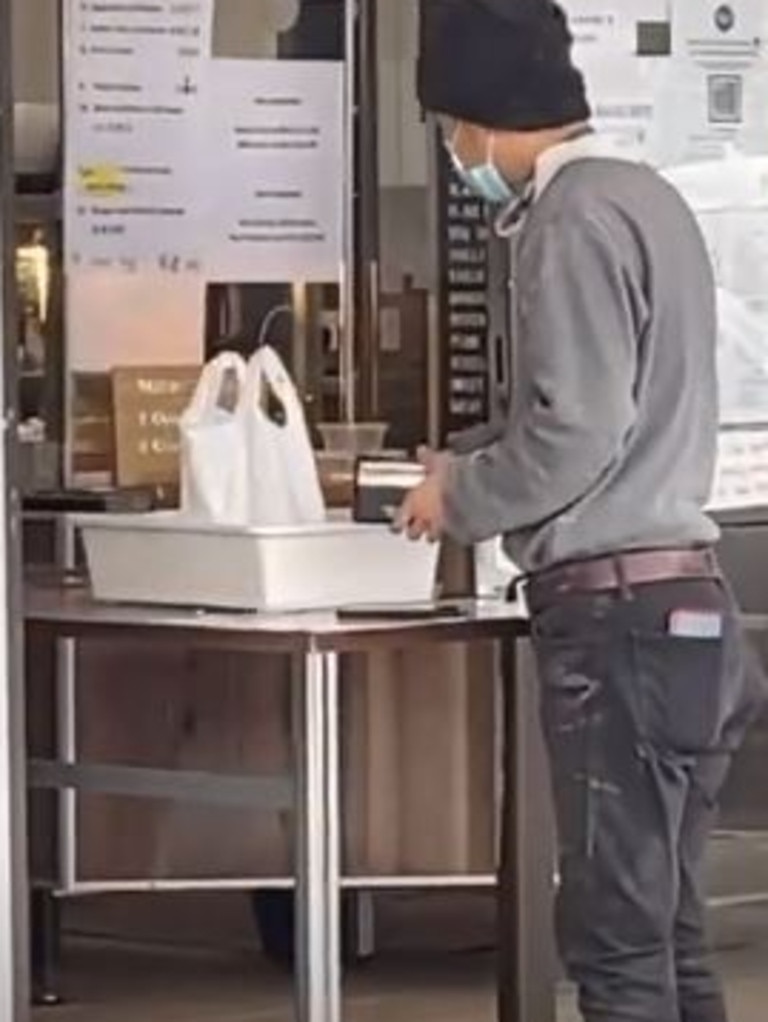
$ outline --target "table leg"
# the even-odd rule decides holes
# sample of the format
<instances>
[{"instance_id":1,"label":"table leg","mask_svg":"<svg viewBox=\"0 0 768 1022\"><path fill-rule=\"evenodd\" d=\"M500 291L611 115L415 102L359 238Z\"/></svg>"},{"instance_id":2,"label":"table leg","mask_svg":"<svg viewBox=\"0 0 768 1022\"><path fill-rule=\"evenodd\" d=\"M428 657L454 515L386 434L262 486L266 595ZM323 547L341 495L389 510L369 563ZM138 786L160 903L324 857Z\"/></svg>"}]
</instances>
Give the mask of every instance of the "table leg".
<instances>
[{"instance_id":1,"label":"table leg","mask_svg":"<svg viewBox=\"0 0 768 1022\"><path fill-rule=\"evenodd\" d=\"M500 908L499 1022L554 1022L556 1015L556 958L552 925L555 858L554 827L551 806L548 767L538 717L538 684L531 650L528 641L518 640L510 644L504 655L504 792L502 812L502 844L499 886Z\"/></svg>"},{"instance_id":2,"label":"table leg","mask_svg":"<svg viewBox=\"0 0 768 1022\"><path fill-rule=\"evenodd\" d=\"M50 890L37 890L32 892L31 905L32 937L32 997L34 1005L49 1006L59 1005L61 999L58 990L58 980L60 941L60 922L59 903Z\"/></svg>"},{"instance_id":3,"label":"table leg","mask_svg":"<svg viewBox=\"0 0 768 1022\"><path fill-rule=\"evenodd\" d=\"M294 735L297 769L296 812L296 944L297 1022L339 1022L341 1014L340 873L339 693L338 654L313 651L306 654L294 682Z\"/></svg>"}]
</instances>

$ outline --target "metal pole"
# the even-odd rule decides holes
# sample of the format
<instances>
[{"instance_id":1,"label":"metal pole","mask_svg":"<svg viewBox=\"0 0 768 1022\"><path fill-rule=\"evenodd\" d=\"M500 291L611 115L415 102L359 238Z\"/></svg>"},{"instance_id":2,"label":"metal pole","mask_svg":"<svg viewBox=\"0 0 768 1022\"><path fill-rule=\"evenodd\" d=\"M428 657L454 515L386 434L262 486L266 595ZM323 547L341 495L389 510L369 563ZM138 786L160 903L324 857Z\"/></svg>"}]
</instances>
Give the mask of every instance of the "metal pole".
<instances>
[{"instance_id":1,"label":"metal pole","mask_svg":"<svg viewBox=\"0 0 768 1022\"><path fill-rule=\"evenodd\" d=\"M344 156L343 248L340 281L340 336L339 359L341 419L346 422L353 422L355 418L356 390L356 234L356 165L355 148L357 113L357 0L345 0L344 17Z\"/></svg>"},{"instance_id":2,"label":"metal pole","mask_svg":"<svg viewBox=\"0 0 768 1022\"><path fill-rule=\"evenodd\" d=\"M29 962L28 887L26 853L25 730L21 663L20 556L20 503L14 475L16 424L16 349L14 300L15 286L13 122L13 100L11 77L11 0L0 0L0 340L2 344L2 443L0 447L0 633L0 1018L5 1022L21 1022L28 1018L29 992Z\"/></svg>"},{"instance_id":3,"label":"metal pole","mask_svg":"<svg viewBox=\"0 0 768 1022\"><path fill-rule=\"evenodd\" d=\"M378 50L378 10L376 0L358 0L356 68L357 92L356 144L358 156L356 164L356 250L358 279L355 287L357 298L356 348L357 362L357 409L364 419L379 418L380 359L379 336L380 251L379 230L380 195L379 182Z\"/></svg>"},{"instance_id":4,"label":"metal pole","mask_svg":"<svg viewBox=\"0 0 768 1022\"><path fill-rule=\"evenodd\" d=\"M303 657L294 677L294 739L296 771L296 944L297 1022L341 1022L340 861L340 820L338 730L338 658L336 654L310 651Z\"/></svg>"},{"instance_id":5,"label":"metal pole","mask_svg":"<svg viewBox=\"0 0 768 1022\"><path fill-rule=\"evenodd\" d=\"M325 725L324 758L324 805L323 826L325 837L325 859L324 882L327 896L325 925L327 1014L328 1022L342 1022L341 870L341 825L340 724L339 657L337 653L324 653L323 658L323 714Z\"/></svg>"}]
</instances>

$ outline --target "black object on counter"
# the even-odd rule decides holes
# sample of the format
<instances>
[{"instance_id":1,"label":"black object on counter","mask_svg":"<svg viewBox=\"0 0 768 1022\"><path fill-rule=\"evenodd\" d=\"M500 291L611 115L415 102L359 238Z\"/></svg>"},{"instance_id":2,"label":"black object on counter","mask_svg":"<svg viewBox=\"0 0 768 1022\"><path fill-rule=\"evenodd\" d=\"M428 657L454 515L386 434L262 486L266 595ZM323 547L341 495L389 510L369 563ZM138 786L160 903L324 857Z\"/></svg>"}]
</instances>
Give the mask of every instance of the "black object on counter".
<instances>
[{"instance_id":1,"label":"black object on counter","mask_svg":"<svg viewBox=\"0 0 768 1022\"><path fill-rule=\"evenodd\" d=\"M421 483L425 476L425 469L420 463L383 458L365 457L358 460L355 470L353 515L355 521L363 523L388 523L392 522L407 493Z\"/></svg>"},{"instance_id":2,"label":"black object on counter","mask_svg":"<svg viewBox=\"0 0 768 1022\"><path fill-rule=\"evenodd\" d=\"M153 489L143 488L125 488L123 489L68 489L40 492L24 496L23 507L24 512L61 513L142 513L152 510L157 506Z\"/></svg>"},{"instance_id":3,"label":"black object on counter","mask_svg":"<svg viewBox=\"0 0 768 1022\"><path fill-rule=\"evenodd\" d=\"M337 609L338 620L353 623L362 623L372 621L410 622L454 619L468 616L459 604L451 603L425 603L423 604L378 604L344 607Z\"/></svg>"}]
</instances>

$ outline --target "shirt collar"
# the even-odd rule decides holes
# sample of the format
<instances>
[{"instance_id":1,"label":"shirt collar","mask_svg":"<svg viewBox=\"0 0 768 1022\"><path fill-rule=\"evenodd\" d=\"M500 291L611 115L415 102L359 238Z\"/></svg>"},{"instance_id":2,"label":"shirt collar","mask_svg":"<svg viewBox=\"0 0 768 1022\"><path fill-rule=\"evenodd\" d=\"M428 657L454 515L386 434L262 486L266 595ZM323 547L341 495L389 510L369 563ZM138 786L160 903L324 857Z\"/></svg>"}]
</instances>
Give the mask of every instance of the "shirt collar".
<instances>
[{"instance_id":1,"label":"shirt collar","mask_svg":"<svg viewBox=\"0 0 768 1022\"><path fill-rule=\"evenodd\" d=\"M541 153L536 162L533 190L534 200L538 199L552 181L565 166L579 160L615 156L615 151L607 139L594 132L588 132L551 147Z\"/></svg>"},{"instance_id":2,"label":"shirt collar","mask_svg":"<svg viewBox=\"0 0 768 1022\"><path fill-rule=\"evenodd\" d=\"M551 147L541 153L537 160L533 179L524 195L516 198L502 210L496 221L496 231L501 236L508 236L520 228L530 207L537 201L561 170L571 163L585 159L615 157L618 153L607 139L591 131L587 132Z\"/></svg>"}]
</instances>

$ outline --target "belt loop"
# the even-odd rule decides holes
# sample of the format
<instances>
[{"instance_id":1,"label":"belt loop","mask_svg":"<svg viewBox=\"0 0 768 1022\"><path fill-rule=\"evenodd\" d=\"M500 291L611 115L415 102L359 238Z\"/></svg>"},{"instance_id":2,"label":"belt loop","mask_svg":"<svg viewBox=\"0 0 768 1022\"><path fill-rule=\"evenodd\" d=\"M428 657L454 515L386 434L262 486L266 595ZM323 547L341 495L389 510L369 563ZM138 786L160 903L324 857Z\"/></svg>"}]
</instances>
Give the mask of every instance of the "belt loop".
<instances>
[{"instance_id":1,"label":"belt loop","mask_svg":"<svg viewBox=\"0 0 768 1022\"><path fill-rule=\"evenodd\" d=\"M620 555L614 555L613 560L614 567L622 599L628 602L634 600L634 594L628 580L626 568L623 557Z\"/></svg>"},{"instance_id":2,"label":"belt loop","mask_svg":"<svg viewBox=\"0 0 768 1022\"><path fill-rule=\"evenodd\" d=\"M522 573L513 579L508 589L507 598L511 603L518 603L523 595L523 591L528 588L529 583L532 577L531 573Z\"/></svg>"}]
</instances>

